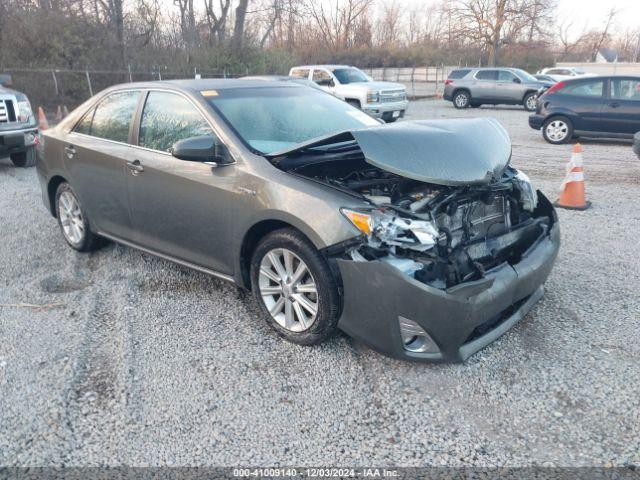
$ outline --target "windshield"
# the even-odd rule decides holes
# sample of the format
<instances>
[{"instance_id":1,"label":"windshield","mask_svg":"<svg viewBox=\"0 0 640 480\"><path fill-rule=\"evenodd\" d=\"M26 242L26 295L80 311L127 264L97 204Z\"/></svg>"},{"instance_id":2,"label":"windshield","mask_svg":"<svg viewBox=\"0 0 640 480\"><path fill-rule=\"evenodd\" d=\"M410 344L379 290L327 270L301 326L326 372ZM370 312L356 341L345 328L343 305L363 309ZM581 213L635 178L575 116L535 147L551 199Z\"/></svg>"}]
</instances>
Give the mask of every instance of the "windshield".
<instances>
[{"instance_id":1,"label":"windshield","mask_svg":"<svg viewBox=\"0 0 640 480\"><path fill-rule=\"evenodd\" d=\"M362 129L368 126L379 125L377 121L341 100L320 90L302 87L273 87L226 89L217 91L215 96L206 96L207 100L233 129L246 144L258 153L267 154L319 137L348 130Z\"/></svg>"},{"instance_id":2,"label":"windshield","mask_svg":"<svg viewBox=\"0 0 640 480\"><path fill-rule=\"evenodd\" d=\"M540 81L527 72L523 70L519 69L515 69L515 73L523 80L529 82L537 82Z\"/></svg>"},{"instance_id":3,"label":"windshield","mask_svg":"<svg viewBox=\"0 0 640 480\"><path fill-rule=\"evenodd\" d=\"M339 68L331 71L337 79L341 84L346 84L360 82L370 82L369 78L360 70L356 68Z\"/></svg>"}]
</instances>

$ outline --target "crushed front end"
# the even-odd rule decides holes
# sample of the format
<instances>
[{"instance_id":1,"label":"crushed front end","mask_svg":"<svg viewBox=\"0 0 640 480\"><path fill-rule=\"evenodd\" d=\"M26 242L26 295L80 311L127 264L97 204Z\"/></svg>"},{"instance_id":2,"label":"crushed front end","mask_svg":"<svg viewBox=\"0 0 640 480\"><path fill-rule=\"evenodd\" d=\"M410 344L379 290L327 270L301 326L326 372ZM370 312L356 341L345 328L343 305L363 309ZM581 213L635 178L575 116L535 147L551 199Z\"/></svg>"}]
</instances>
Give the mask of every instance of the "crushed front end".
<instances>
[{"instance_id":1,"label":"crushed front end","mask_svg":"<svg viewBox=\"0 0 640 480\"><path fill-rule=\"evenodd\" d=\"M342 282L343 308L339 324L342 330L390 356L417 361L462 361L500 336L521 319L542 296L544 283L550 273L559 249L560 236L556 213L548 199L533 187L527 176L509 165L511 146L507 134L497 122L488 119L409 122L340 134L277 155L271 160L282 170L331 186L360 199L359 206L345 206L341 213L362 233L358 238L325 249L324 253L335 264Z\"/></svg>"}]
</instances>

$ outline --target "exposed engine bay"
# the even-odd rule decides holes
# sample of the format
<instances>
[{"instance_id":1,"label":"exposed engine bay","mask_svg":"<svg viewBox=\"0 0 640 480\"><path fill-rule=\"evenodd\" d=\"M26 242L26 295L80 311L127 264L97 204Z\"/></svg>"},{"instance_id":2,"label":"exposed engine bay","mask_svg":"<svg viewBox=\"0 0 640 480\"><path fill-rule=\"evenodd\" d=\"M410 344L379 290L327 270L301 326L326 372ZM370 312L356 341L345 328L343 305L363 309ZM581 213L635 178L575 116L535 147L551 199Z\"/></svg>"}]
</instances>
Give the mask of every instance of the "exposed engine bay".
<instances>
[{"instance_id":1,"label":"exposed engine bay","mask_svg":"<svg viewBox=\"0 0 640 480\"><path fill-rule=\"evenodd\" d=\"M378 260L387 262L418 281L440 289L445 289L470 281L481 279L488 270L505 262L518 263L524 253L549 231L553 222L552 207L546 198L535 191L526 175L507 164L499 176L484 182L455 185L422 182L396 174L369 164L355 140L336 143L298 150L294 153L271 159L273 163L282 170L317 181L366 200L370 207L356 210L343 209L342 213L363 233L359 241L345 248L341 256L357 261L369 261Z\"/></svg>"}]
</instances>

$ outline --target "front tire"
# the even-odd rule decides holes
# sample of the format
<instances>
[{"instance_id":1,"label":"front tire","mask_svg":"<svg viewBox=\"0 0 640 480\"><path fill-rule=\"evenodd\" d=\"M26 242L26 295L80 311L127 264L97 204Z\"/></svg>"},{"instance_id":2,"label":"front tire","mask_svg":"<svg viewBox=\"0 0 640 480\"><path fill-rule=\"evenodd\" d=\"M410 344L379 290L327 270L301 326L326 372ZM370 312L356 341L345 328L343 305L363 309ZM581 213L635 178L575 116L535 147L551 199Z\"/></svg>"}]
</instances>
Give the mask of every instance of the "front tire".
<instances>
[{"instance_id":1,"label":"front tire","mask_svg":"<svg viewBox=\"0 0 640 480\"><path fill-rule=\"evenodd\" d=\"M79 201L75 193L71 187L67 182L62 182L58 187L55 198L55 202L56 214L61 231L67 243L74 249L81 252L88 252L97 249L100 245L100 238L92 230L88 218L83 210Z\"/></svg>"},{"instance_id":2,"label":"front tire","mask_svg":"<svg viewBox=\"0 0 640 480\"><path fill-rule=\"evenodd\" d=\"M537 97L535 93L530 93L526 95L525 96L523 100L523 105L526 111L532 112L536 110L537 106Z\"/></svg>"},{"instance_id":3,"label":"front tire","mask_svg":"<svg viewBox=\"0 0 640 480\"><path fill-rule=\"evenodd\" d=\"M253 254L251 262L251 283L254 297L268 324L281 336L287 340L300 345L314 345L322 342L335 333L340 311L340 298L336 281L327 261L309 241L296 230L288 228L271 232L259 242Z\"/></svg>"},{"instance_id":4,"label":"front tire","mask_svg":"<svg viewBox=\"0 0 640 480\"><path fill-rule=\"evenodd\" d=\"M468 91L459 91L455 93L452 100L455 108L460 109L468 108L471 102L471 97Z\"/></svg>"},{"instance_id":5,"label":"front tire","mask_svg":"<svg viewBox=\"0 0 640 480\"><path fill-rule=\"evenodd\" d=\"M556 116L545 121L542 128L543 137L548 143L555 144L561 144L566 143L573 138L573 126L571 122L568 118L561 116Z\"/></svg>"},{"instance_id":6,"label":"front tire","mask_svg":"<svg viewBox=\"0 0 640 480\"><path fill-rule=\"evenodd\" d=\"M10 154L10 158L13 163L16 167L27 168L35 166L36 160L36 147L31 147L22 152L18 152Z\"/></svg>"}]
</instances>

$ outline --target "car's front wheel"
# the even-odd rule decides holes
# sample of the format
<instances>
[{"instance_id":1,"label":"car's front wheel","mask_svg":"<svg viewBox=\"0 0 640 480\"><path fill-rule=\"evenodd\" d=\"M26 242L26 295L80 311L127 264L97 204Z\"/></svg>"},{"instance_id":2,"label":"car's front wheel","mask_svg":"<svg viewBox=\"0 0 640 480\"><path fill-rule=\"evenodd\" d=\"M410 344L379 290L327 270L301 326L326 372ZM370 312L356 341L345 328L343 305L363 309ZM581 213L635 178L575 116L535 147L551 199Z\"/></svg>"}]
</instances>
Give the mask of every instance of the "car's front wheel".
<instances>
[{"instance_id":1,"label":"car's front wheel","mask_svg":"<svg viewBox=\"0 0 640 480\"><path fill-rule=\"evenodd\" d=\"M453 103L455 108L462 109L469 107L471 99L469 92L465 91L458 91L453 97Z\"/></svg>"},{"instance_id":2,"label":"car's front wheel","mask_svg":"<svg viewBox=\"0 0 640 480\"><path fill-rule=\"evenodd\" d=\"M17 167L26 168L35 166L36 160L36 151L35 147L31 147L22 152L18 152L10 154L10 158L13 164Z\"/></svg>"},{"instance_id":3,"label":"car's front wheel","mask_svg":"<svg viewBox=\"0 0 640 480\"><path fill-rule=\"evenodd\" d=\"M327 339L336 331L340 310L340 298L336 281L327 261L303 235L294 229L287 228L272 232L260 241L253 254L251 264L251 283L254 296L267 322L279 335L292 342L303 345L317 344Z\"/></svg>"},{"instance_id":4,"label":"car's front wheel","mask_svg":"<svg viewBox=\"0 0 640 480\"><path fill-rule=\"evenodd\" d=\"M525 110L532 112L536 110L537 106L537 95L534 93L528 93L524 98L523 103Z\"/></svg>"},{"instance_id":5,"label":"car's front wheel","mask_svg":"<svg viewBox=\"0 0 640 480\"><path fill-rule=\"evenodd\" d=\"M58 187L56 192L55 201L56 213L59 225L64 238L73 249L84 252L95 250L99 246L100 238L91 229L89 221L81 206L80 202L71 186L66 182L62 182Z\"/></svg>"},{"instance_id":6,"label":"car's front wheel","mask_svg":"<svg viewBox=\"0 0 640 480\"><path fill-rule=\"evenodd\" d=\"M571 122L568 118L560 116L553 117L545 121L542 128L543 136L546 141L552 144L562 144L570 141L573 136L573 126Z\"/></svg>"}]
</instances>

